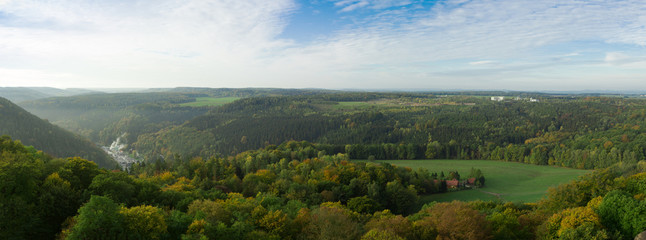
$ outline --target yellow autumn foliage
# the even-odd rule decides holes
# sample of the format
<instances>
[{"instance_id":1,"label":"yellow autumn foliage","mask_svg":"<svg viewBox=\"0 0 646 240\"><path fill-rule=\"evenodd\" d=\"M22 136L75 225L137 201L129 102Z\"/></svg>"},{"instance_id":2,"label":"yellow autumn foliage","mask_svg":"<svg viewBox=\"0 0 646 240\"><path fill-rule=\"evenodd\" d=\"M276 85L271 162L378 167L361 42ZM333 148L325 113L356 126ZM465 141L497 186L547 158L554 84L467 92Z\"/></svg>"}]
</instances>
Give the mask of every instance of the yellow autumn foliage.
<instances>
[{"instance_id":1,"label":"yellow autumn foliage","mask_svg":"<svg viewBox=\"0 0 646 240\"><path fill-rule=\"evenodd\" d=\"M599 217L592 207L588 206L586 207L582 207L570 208L562 211L553 215L548 221L549 228L552 230L556 230L556 235L559 236L566 230L570 229L574 229L586 223L591 223L596 226L600 227L601 225ZM591 201L591 206L598 205L596 202L601 200L596 198Z\"/></svg>"},{"instance_id":2,"label":"yellow autumn foliage","mask_svg":"<svg viewBox=\"0 0 646 240\"><path fill-rule=\"evenodd\" d=\"M123 216L126 223L126 227L129 234L147 239L160 239L162 235L167 232L167 227L162 209L152 206L143 205L129 208L122 208L119 213Z\"/></svg>"},{"instance_id":3,"label":"yellow autumn foliage","mask_svg":"<svg viewBox=\"0 0 646 240\"><path fill-rule=\"evenodd\" d=\"M171 190L178 191L190 191L196 188L192 185L191 184L191 180L185 177L181 177L177 179L177 180L174 184L166 186L166 187L162 189L165 191Z\"/></svg>"}]
</instances>

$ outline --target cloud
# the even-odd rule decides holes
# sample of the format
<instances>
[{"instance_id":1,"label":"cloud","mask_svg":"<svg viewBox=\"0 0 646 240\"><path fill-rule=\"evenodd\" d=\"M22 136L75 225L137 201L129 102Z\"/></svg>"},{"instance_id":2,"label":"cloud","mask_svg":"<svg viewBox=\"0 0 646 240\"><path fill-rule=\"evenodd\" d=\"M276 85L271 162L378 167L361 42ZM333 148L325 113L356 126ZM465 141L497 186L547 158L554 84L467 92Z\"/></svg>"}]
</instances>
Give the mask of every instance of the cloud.
<instances>
[{"instance_id":1,"label":"cloud","mask_svg":"<svg viewBox=\"0 0 646 240\"><path fill-rule=\"evenodd\" d=\"M25 69L10 69L0 68L0 75L4 81L0 82L0 87L11 86L24 86L33 87L48 86L62 88L67 88L69 83L75 81L72 79L79 80L78 76L68 73L42 72L44 71Z\"/></svg>"},{"instance_id":2,"label":"cloud","mask_svg":"<svg viewBox=\"0 0 646 240\"><path fill-rule=\"evenodd\" d=\"M244 72L244 68L268 52L284 47L290 42L276 38L287 23L285 16L294 9L294 2L287 0L266 1L262 0L184 1L133 1L127 0L109 1L83 1L61 0L43 1L22 0L1 2L0 12L12 16L10 20L0 22L0 55L14 57L0 59L0 67L14 65L18 62L45 71L70 71L99 80L111 79L116 80L130 78L123 83L132 82L133 76L158 77L157 71L169 71L177 80L194 72L202 72L205 79L220 70Z\"/></svg>"},{"instance_id":3,"label":"cloud","mask_svg":"<svg viewBox=\"0 0 646 240\"><path fill-rule=\"evenodd\" d=\"M637 70L641 71L646 68L646 57L642 56L643 57L636 57L628 55L622 52L607 52L604 60L607 65L621 69L628 70Z\"/></svg>"},{"instance_id":4,"label":"cloud","mask_svg":"<svg viewBox=\"0 0 646 240\"><path fill-rule=\"evenodd\" d=\"M335 7L329 15L353 20L310 42L300 43L280 36L299 4L292 0L223 0L215 1L193 0L124 0L102 1L60 0L43 1L31 0L0 0L0 69L0 78L19 82L23 73L29 81L37 78L62 80L67 75L65 83L73 87L106 82L122 87L173 86L250 87L320 87L331 88L447 86L454 85L495 88L518 86L531 80L558 86L565 81L580 83L575 75L587 67L603 65L610 70L637 66L643 62L643 52L629 50L646 47L646 6L639 0L606 1L462 0L438 1L433 5L417 0L329 0ZM637 79L645 74L636 67L623 79ZM629 64L621 52L631 52Z\"/></svg>"},{"instance_id":5,"label":"cloud","mask_svg":"<svg viewBox=\"0 0 646 240\"><path fill-rule=\"evenodd\" d=\"M524 0L502 1L485 0L481 1L441 1L430 9L414 10L395 14L381 13L365 20L359 25L338 32L324 41L300 48L294 48L283 51L284 55L275 59L275 68L290 71L284 66L296 66L295 69L316 73L308 77L314 82L337 78L340 84L354 84L358 88L368 82L386 78L397 83L411 86L436 83L432 74L451 68L445 62L465 60L475 63L474 67L486 67L471 59L505 59L509 61L525 61L535 65L542 65L551 60L540 56L546 55L542 51L554 46L567 46L560 50L556 49L553 55L583 58L589 58L591 54L583 56L569 54L573 52L605 51L617 44L637 47L646 45L646 24L642 16L646 16L646 9L640 1L597 1L593 2L567 1L534 1ZM516 71L505 76L509 84L513 84L514 76L522 79L523 71ZM361 1L337 1L339 7L353 6ZM464 85L479 85L479 81L471 80ZM577 64L590 64L580 60ZM552 82L558 84L561 80ZM542 83L552 80L546 79Z\"/></svg>"},{"instance_id":6,"label":"cloud","mask_svg":"<svg viewBox=\"0 0 646 240\"><path fill-rule=\"evenodd\" d=\"M469 62L469 65L476 65L474 66L483 65L489 65L495 63L495 61L488 60L485 60L481 61Z\"/></svg>"},{"instance_id":7,"label":"cloud","mask_svg":"<svg viewBox=\"0 0 646 240\"><path fill-rule=\"evenodd\" d=\"M608 54L607 52L604 60L606 61L604 62L614 65L619 65L633 61L631 57L623 53L619 52L609 52Z\"/></svg>"},{"instance_id":8,"label":"cloud","mask_svg":"<svg viewBox=\"0 0 646 240\"><path fill-rule=\"evenodd\" d=\"M393 7L397 7L409 5L414 3L413 1L405 0L370 0L372 1L366 0L332 0L335 6L342 7L341 12L348 12L356 10L362 8L367 8L375 10L384 9Z\"/></svg>"},{"instance_id":9,"label":"cloud","mask_svg":"<svg viewBox=\"0 0 646 240\"><path fill-rule=\"evenodd\" d=\"M343 0L345 1L340 1L335 3L335 6L343 6L343 8L339 11L343 12L347 12L352 11L359 8L369 5L368 1L365 0L357 1Z\"/></svg>"}]
</instances>

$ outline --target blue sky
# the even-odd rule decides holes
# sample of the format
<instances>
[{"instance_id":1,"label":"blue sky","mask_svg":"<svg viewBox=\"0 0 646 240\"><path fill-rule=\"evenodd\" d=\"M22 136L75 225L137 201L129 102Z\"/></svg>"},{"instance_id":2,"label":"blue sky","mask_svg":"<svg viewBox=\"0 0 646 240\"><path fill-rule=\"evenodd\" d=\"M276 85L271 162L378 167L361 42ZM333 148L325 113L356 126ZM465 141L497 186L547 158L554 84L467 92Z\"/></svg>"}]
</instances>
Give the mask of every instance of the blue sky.
<instances>
[{"instance_id":1,"label":"blue sky","mask_svg":"<svg viewBox=\"0 0 646 240\"><path fill-rule=\"evenodd\" d=\"M642 0L588 1L571 0L549 1L521 0L371 0L154 0L47 0L0 0L0 86L47 86L63 88L133 88L186 86L205 87L256 87L362 89L482 89L529 90L646 90L646 5Z\"/></svg>"}]
</instances>

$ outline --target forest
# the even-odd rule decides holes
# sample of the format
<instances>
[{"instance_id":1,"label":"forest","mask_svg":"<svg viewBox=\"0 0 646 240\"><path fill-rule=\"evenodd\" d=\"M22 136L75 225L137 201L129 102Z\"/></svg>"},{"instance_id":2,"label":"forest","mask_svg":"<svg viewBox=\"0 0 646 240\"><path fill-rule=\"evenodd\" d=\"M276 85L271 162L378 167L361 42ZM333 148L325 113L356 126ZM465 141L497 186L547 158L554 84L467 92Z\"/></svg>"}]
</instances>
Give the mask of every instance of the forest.
<instances>
[{"instance_id":1,"label":"forest","mask_svg":"<svg viewBox=\"0 0 646 240\"><path fill-rule=\"evenodd\" d=\"M0 139L0 239L427 239L632 239L646 229L646 133L641 127L646 121L646 99L635 96L568 95L512 92L438 92L426 93L348 92L323 90L178 88L136 93L96 94L46 98L21 102L19 107L8 101L2 102L4 134ZM474 201L430 202L420 200L423 196L482 188L486 191L488 175L473 167L469 173L409 167L392 164L405 159L489 160L596 170L574 181L551 188L539 202ZM60 140L69 135L90 144L108 145L120 136L126 143L125 152L137 160L125 169L103 159L104 153L92 155L80 150L82 145ZM490 96L504 96L504 100L494 102ZM58 154L61 149L71 149L70 154ZM55 130L42 131L39 124ZM43 146L28 139L43 140ZM61 144L48 149L53 142Z\"/></svg>"},{"instance_id":2,"label":"forest","mask_svg":"<svg viewBox=\"0 0 646 240\"><path fill-rule=\"evenodd\" d=\"M89 95L52 98L20 103L21 106L43 118L103 145L108 145L118 137L123 135L132 154L146 161L172 158L178 154L185 157L200 156L204 158L233 155L246 151L284 143L291 140L313 142L315 149L331 155L341 153L348 155L350 159L474 159L497 160L583 169L605 168L620 161L635 163L646 155L646 140L642 126L646 118L646 99L635 97L581 95L558 95L513 92L395 93L346 92L276 89L206 89L180 88L163 92ZM238 100L219 106L185 106L199 97L216 99L235 96ZM491 101L486 94L504 94L506 101ZM529 102L530 97L541 102Z\"/></svg>"},{"instance_id":3,"label":"forest","mask_svg":"<svg viewBox=\"0 0 646 240\"><path fill-rule=\"evenodd\" d=\"M44 151L51 155L62 158L79 156L84 158L91 159L102 167L109 168L113 168L118 165L114 160L92 142L83 137L63 129L26 111L13 103L1 97L0 98L0 135L9 135L14 138L19 139L24 143Z\"/></svg>"},{"instance_id":4,"label":"forest","mask_svg":"<svg viewBox=\"0 0 646 240\"><path fill-rule=\"evenodd\" d=\"M429 203L418 209L414 207L419 193L446 191L446 185L433 181L457 177L455 173L439 174L423 169L417 170L385 164L350 162L344 154L314 156L306 150L311 144L304 142L293 142L242 153L228 158L192 159L136 165L129 173L99 168L94 162L79 158L55 158L3 135L0 139L0 212L0 238L7 239L310 239L631 239L646 228L646 162L619 163L584 176L576 181L550 189L546 198L536 203L520 203L488 201ZM476 177L484 182L484 176L478 176L475 168L470 177Z\"/></svg>"}]
</instances>

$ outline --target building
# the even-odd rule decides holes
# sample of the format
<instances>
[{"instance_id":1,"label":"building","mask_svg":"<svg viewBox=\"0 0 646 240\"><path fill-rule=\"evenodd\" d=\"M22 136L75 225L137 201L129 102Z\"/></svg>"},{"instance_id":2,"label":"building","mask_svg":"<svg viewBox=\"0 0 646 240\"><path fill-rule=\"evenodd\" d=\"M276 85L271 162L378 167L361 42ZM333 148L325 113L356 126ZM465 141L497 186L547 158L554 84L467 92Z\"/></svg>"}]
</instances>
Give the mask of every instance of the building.
<instances>
[{"instance_id":1,"label":"building","mask_svg":"<svg viewBox=\"0 0 646 240\"><path fill-rule=\"evenodd\" d=\"M502 96L493 96L495 97L491 97L491 101L503 101L504 99L504 97Z\"/></svg>"},{"instance_id":2,"label":"building","mask_svg":"<svg viewBox=\"0 0 646 240\"><path fill-rule=\"evenodd\" d=\"M475 184L476 178L468 178L467 181L467 185L472 186L476 185Z\"/></svg>"},{"instance_id":3,"label":"building","mask_svg":"<svg viewBox=\"0 0 646 240\"><path fill-rule=\"evenodd\" d=\"M452 180L446 180L447 189L448 188L458 188L459 186L459 180L454 179Z\"/></svg>"}]
</instances>

